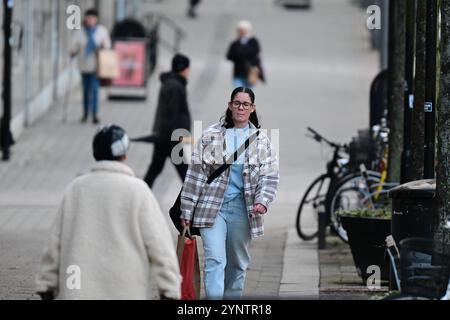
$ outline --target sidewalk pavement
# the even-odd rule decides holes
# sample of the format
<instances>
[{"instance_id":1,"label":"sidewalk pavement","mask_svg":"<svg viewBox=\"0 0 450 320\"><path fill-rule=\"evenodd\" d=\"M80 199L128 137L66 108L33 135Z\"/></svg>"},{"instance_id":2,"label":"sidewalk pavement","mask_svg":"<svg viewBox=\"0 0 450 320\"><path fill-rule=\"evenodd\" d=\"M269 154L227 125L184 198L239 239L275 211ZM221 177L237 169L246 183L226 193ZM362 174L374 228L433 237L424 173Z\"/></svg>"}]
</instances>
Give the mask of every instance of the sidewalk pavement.
<instances>
[{"instance_id":1,"label":"sidewalk pavement","mask_svg":"<svg viewBox=\"0 0 450 320\"><path fill-rule=\"evenodd\" d=\"M246 284L246 288L244 296L250 299L276 299L317 300L319 297L319 273L317 249L316 244L302 242L297 235L295 229L289 229L283 234L266 234L261 241L254 241L251 249L252 261L248 273Z\"/></svg>"},{"instance_id":2,"label":"sidewalk pavement","mask_svg":"<svg viewBox=\"0 0 450 320\"><path fill-rule=\"evenodd\" d=\"M326 241L326 248L319 250L320 284L320 300L377 300L382 298L388 294L388 282L382 281L380 288L374 288L370 289L358 275L353 259L349 245L345 243L336 236L328 235Z\"/></svg>"},{"instance_id":3,"label":"sidewalk pavement","mask_svg":"<svg viewBox=\"0 0 450 320\"><path fill-rule=\"evenodd\" d=\"M70 104L68 123L62 125L60 107L57 103L45 116L24 132L20 140L13 150L13 157L11 162L0 164L0 299L39 299L34 292L34 278L49 229L64 189L74 177L87 171L92 163L90 145L96 125L78 123L81 115L80 98L81 92L72 92ZM252 261L248 273L244 295L245 299L318 299L318 259L315 245L302 243L293 230L282 231L269 229L265 236L254 240L251 246ZM106 100L104 91L102 95L101 112L103 123L112 122L113 118L120 119L120 124L127 129L131 137L148 131L148 122L142 115L145 111L147 119L153 119L149 108L145 108L148 102L120 103ZM167 212L181 185L172 166L167 164L153 191L160 202L163 212ZM143 176L150 159L152 146L143 144L134 144L130 150L129 164L135 171L138 176ZM155 97L156 84L152 81L150 96ZM176 232L167 216L172 233L175 245ZM202 258L201 238L199 249ZM157 299L156 284L153 288Z\"/></svg>"},{"instance_id":4,"label":"sidewalk pavement","mask_svg":"<svg viewBox=\"0 0 450 320\"><path fill-rule=\"evenodd\" d=\"M332 140L348 141L358 128L365 126L368 118L367 102L370 83L376 72L376 54L370 51L362 11L346 0L316 0L311 11L289 11L270 0L222 1L205 1L199 9L199 18L194 21L188 19L176 1L149 2L146 9L167 14L185 28L188 34L181 51L192 58L191 73L188 88L193 119L202 121L204 127L217 121L224 112L231 90L231 65L224 57L228 43L235 37L235 24L242 19L250 19L262 44L268 81L266 85L255 88L258 110L262 118L264 128L280 128L279 150L281 183L278 197L266 217L266 235L253 241L251 247L252 261L250 265L244 295L250 299L321 299L319 283L319 256L315 242L302 242L296 235L294 228L296 210L302 194L313 177L324 169L324 161L317 161L320 156L320 148L304 136L305 126L312 125ZM61 102L57 102L50 111L25 131L12 149L11 162L0 164L0 299L38 299L34 292L34 277L50 226L65 187L78 175L88 171L93 162L91 154L91 141L97 126L81 123L81 92L73 92L70 97L67 123L62 123L63 107ZM148 86L148 100L143 102L107 101L103 90L100 111L102 123L117 123L126 129L131 138L150 133L154 115L159 86L158 73L169 69L172 54L161 50L157 69ZM167 213L182 186L173 167L167 162L162 174L156 181L153 191L163 211ZM153 149L151 145L135 143L131 147L128 164L139 177L143 177L149 164ZM166 215L176 244L176 231ZM277 21L273 25L266 21Z\"/></svg>"}]
</instances>

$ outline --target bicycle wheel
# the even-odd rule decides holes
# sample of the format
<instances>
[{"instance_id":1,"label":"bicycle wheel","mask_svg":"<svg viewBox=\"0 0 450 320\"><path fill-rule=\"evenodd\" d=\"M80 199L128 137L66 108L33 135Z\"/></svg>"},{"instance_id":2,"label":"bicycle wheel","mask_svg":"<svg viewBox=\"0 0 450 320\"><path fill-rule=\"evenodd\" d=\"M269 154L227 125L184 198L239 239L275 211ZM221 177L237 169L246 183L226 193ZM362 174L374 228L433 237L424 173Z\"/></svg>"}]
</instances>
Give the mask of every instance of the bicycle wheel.
<instances>
[{"instance_id":1,"label":"bicycle wheel","mask_svg":"<svg viewBox=\"0 0 450 320\"><path fill-rule=\"evenodd\" d=\"M305 193L303 197L297 212L296 223L297 232L300 238L307 241L315 238L318 234L318 212L325 209L326 191L326 181L328 177L325 173L314 180Z\"/></svg>"},{"instance_id":2,"label":"bicycle wheel","mask_svg":"<svg viewBox=\"0 0 450 320\"><path fill-rule=\"evenodd\" d=\"M380 178L379 172L368 171L368 186L366 183L365 179L358 173L351 174L343 177L340 181L338 181L330 198L328 210L329 210L331 226L342 240L346 242L349 240L345 230L342 226L338 213L341 211L345 211L360 208L369 208L374 204L371 192L371 185L379 184Z\"/></svg>"}]
</instances>

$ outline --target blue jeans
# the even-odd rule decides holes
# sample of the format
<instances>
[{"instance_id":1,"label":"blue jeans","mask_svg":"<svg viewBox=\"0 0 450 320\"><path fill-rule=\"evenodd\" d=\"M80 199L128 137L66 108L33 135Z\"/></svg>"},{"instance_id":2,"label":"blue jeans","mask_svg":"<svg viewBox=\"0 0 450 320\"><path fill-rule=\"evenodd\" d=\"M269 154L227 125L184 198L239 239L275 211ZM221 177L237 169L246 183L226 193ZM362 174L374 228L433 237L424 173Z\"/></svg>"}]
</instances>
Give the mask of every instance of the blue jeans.
<instances>
[{"instance_id":1,"label":"blue jeans","mask_svg":"<svg viewBox=\"0 0 450 320\"><path fill-rule=\"evenodd\" d=\"M249 245L251 240L250 227L246 209L245 201L242 194L223 204L216 218L214 225L209 228L201 228L200 232L202 239L204 248L205 260L204 277L205 289L207 299L240 299L244 288L246 271L250 261L249 250Z\"/></svg>"},{"instance_id":2,"label":"blue jeans","mask_svg":"<svg viewBox=\"0 0 450 320\"><path fill-rule=\"evenodd\" d=\"M246 78L236 77L234 78L233 79L233 83L234 89L238 87L246 87L252 89L254 88L248 83L248 82Z\"/></svg>"},{"instance_id":3,"label":"blue jeans","mask_svg":"<svg viewBox=\"0 0 450 320\"><path fill-rule=\"evenodd\" d=\"M99 81L95 73L82 73L83 98L84 115L87 116L90 110L96 118L98 111L98 103Z\"/></svg>"}]
</instances>

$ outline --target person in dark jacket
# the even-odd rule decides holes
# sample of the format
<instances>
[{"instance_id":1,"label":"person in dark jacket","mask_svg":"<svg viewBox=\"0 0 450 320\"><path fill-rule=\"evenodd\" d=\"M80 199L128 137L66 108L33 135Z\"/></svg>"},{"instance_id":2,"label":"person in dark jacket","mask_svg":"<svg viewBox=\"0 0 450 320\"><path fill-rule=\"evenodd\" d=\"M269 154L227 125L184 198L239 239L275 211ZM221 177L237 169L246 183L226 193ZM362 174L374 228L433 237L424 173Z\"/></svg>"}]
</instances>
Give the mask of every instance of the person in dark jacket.
<instances>
[{"instance_id":1,"label":"person in dark jacket","mask_svg":"<svg viewBox=\"0 0 450 320\"><path fill-rule=\"evenodd\" d=\"M187 12L187 16L191 18L196 18L197 16L196 9L201 0L189 0L189 7Z\"/></svg>"},{"instance_id":2,"label":"person in dark jacket","mask_svg":"<svg viewBox=\"0 0 450 320\"><path fill-rule=\"evenodd\" d=\"M144 180L151 189L156 178L161 173L167 157L171 158L172 149L180 142L171 140L172 132L177 129L182 129L191 130L191 119L188 104L186 87L189 74L189 69L190 61L188 57L177 53L172 60L172 71L161 74L160 79L162 84L160 89L156 114L153 131L158 137L157 141L155 142L153 156L151 164L145 176ZM174 164L181 179L184 180L187 170L187 164L183 162L179 164ZM183 156L181 150L180 157Z\"/></svg>"},{"instance_id":3,"label":"person in dark jacket","mask_svg":"<svg viewBox=\"0 0 450 320\"><path fill-rule=\"evenodd\" d=\"M241 21L238 25L238 39L232 42L227 53L227 59L233 62L234 66L233 77L233 83L234 87L245 87L252 88L258 79L265 83L265 78L260 57L260 46L258 40L251 35L252 26L250 22L246 21Z\"/></svg>"}]
</instances>

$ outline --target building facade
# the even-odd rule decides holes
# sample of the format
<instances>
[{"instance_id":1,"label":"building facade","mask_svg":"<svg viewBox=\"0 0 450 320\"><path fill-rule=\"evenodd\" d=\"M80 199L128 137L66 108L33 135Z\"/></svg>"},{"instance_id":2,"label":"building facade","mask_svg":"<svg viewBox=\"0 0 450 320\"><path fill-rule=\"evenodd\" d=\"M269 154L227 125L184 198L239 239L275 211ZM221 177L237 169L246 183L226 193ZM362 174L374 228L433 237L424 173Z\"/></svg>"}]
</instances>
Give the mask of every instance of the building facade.
<instances>
[{"instance_id":1,"label":"building facade","mask_svg":"<svg viewBox=\"0 0 450 320\"><path fill-rule=\"evenodd\" d=\"M78 7L81 21L85 10L91 8L96 8L100 14L100 22L111 30L115 23L129 16L138 17L143 0L14 0L12 28L13 36L12 44L13 48L12 85L12 110L11 131L16 139L25 127L29 125L50 108L59 98L63 103L55 108L55 112L62 112L65 107L63 98L69 89L79 85L79 75L74 64L70 62L69 47L71 36L74 31L68 27L68 20L72 18ZM0 32L0 52L3 53L4 41L3 32ZM3 70L3 58L0 57L0 66ZM0 7L0 16L3 17L3 7ZM0 83L3 82L3 74L0 74Z\"/></svg>"}]
</instances>

